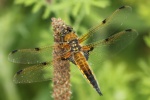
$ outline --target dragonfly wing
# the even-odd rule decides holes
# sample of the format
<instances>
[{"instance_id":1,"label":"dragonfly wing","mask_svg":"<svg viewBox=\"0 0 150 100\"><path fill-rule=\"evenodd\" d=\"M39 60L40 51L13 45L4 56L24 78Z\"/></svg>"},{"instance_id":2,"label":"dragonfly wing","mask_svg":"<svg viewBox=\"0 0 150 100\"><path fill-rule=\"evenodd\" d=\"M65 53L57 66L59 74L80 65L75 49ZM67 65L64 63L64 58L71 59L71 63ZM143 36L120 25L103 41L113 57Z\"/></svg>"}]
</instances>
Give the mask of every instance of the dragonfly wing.
<instances>
[{"instance_id":1,"label":"dragonfly wing","mask_svg":"<svg viewBox=\"0 0 150 100\"><path fill-rule=\"evenodd\" d=\"M53 47L51 46L48 46L41 48L27 49L15 50L10 53L8 57L8 58L11 62L25 64L33 64L45 62L53 60L52 59L52 53Z\"/></svg>"},{"instance_id":2,"label":"dragonfly wing","mask_svg":"<svg viewBox=\"0 0 150 100\"><path fill-rule=\"evenodd\" d=\"M52 66L50 62L43 62L43 63L36 65L31 66L21 70L16 73L14 77L14 82L17 83L28 83L39 82L44 81L51 80L52 76Z\"/></svg>"},{"instance_id":3,"label":"dragonfly wing","mask_svg":"<svg viewBox=\"0 0 150 100\"><path fill-rule=\"evenodd\" d=\"M100 23L99 23L95 26L90 29L89 30L88 32L79 38L79 41L80 43L86 40L87 38L90 42L94 42L99 40L104 39L122 30L121 28L122 24L126 22L127 21L127 17L130 13L132 10L133 9L129 6L125 6L118 8L114 13Z\"/></svg>"},{"instance_id":4,"label":"dragonfly wing","mask_svg":"<svg viewBox=\"0 0 150 100\"><path fill-rule=\"evenodd\" d=\"M131 29L127 29L127 30L122 31L107 38L103 40L95 42L96 43L92 43L88 45L85 45L90 48L92 48L94 49L90 52L88 53L90 54L89 57L89 61L92 61L93 58L97 58L98 59L94 59L94 64L96 60L98 64L99 63L108 58L111 56L112 56L120 51L128 45L136 38L138 34L136 30Z\"/></svg>"}]
</instances>

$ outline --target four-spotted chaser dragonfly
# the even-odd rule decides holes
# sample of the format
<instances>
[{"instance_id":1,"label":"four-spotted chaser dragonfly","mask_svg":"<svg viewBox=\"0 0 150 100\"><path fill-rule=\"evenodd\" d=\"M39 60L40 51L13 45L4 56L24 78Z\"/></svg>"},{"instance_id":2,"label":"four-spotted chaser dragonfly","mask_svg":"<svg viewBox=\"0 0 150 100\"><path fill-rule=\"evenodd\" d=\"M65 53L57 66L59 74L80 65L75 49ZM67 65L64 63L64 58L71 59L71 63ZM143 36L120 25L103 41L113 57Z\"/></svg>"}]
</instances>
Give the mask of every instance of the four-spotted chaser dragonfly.
<instances>
[{"instance_id":1,"label":"four-spotted chaser dragonfly","mask_svg":"<svg viewBox=\"0 0 150 100\"><path fill-rule=\"evenodd\" d=\"M64 34L60 37L62 41L61 44L63 44L64 52L62 55L62 60L68 60L74 64L77 65L80 70L85 77L96 90L101 96L103 94L102 93L94 75L87 61L91 61L94 59L90 57L92 56L96 56L94 60L98 60L98 63L102 61L104 57L109 56L119 51L125 47L135 39L138 34L135 29L127 29L123 31L117 31L119 30L121 25L126 21L127 21L127 15L131 12L132 8L128 6L123 6L119 8L118 8L113 14L104 20L100 23L90 29L87 33L80 37L74 32L72 28L69 27L64 31L68 32ZM31 49L26 49L16 50L12 51L9 55L9 60L15 63L26 64L35 64L30 67L28 67L17 72L15 76L14 77L14 81L17 83L29 83L43 81L51 80L52 78L52 64L53 60L52 56L53 46L48 46L44 47ZM45 69L50 69L51 72L48 71L50 73L46 74L47 70ZM83 41L85 44L82 45Z\"/></svg>"}]
</instances>

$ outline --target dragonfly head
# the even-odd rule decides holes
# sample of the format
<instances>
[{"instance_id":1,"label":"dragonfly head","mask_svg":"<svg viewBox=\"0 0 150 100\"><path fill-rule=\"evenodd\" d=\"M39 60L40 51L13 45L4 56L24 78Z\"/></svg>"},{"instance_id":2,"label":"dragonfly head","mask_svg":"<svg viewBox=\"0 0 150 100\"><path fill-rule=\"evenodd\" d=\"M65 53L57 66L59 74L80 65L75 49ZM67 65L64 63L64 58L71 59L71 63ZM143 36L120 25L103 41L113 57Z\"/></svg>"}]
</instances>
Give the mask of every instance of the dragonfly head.
<instances>
[{"instance_id":1,"label":"dragonfly head","mask_svg":"<svg viewBox=\"0 0 150 100\"><path fill-rule=\"evenodd\" d=\"M63 28L60 33L60 36L63 37L67 34L68 34L73 31L73 28L71 26L67 25L65 25L67 26Z\"/></svg>"}]
</instances>

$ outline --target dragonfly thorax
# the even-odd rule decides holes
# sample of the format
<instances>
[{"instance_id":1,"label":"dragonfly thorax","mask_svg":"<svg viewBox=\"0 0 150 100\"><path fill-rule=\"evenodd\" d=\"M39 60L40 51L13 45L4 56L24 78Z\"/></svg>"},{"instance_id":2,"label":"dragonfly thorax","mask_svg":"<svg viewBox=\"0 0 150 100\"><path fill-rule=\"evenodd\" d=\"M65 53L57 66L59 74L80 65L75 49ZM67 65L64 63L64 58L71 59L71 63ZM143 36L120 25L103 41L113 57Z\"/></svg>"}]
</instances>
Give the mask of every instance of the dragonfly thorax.
<instances>
[{"instance_id":1,"label":"dragonfly thorax","mask_svg":"<svg viewBox=\"0 0 150 100\"><path fill-rule=\"evenodd\" d=\"M78 40L76 39L69 41L70 48L72 52L79 52L81 50L81 46L79 44Z\"/></svg>"}]
</instances>

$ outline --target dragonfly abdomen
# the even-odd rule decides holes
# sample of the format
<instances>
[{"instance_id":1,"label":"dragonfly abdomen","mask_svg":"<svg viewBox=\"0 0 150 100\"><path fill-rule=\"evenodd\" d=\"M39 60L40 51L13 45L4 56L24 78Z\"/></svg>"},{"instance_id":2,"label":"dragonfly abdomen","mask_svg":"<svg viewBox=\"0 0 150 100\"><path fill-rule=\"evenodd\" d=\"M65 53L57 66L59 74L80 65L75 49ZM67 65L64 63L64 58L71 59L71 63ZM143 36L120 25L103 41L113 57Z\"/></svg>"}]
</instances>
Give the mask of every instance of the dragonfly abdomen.
<instances>
[{"instance_id":1,"label":"dragonfly abdomen","mask_svg":"<svg viewBox=\"0 0 150 100\"><path fill-rule=\"evenodd\" d=\"M87 62L85 57L84 56L81 52L77 52L79 53L75 53L74 56L74 60L76 64L79 68L82 73L87 79L90 83L96 90L101 96L102 94L100 90L99 86L91 70Z\"/></svg>"}]
</instances>

